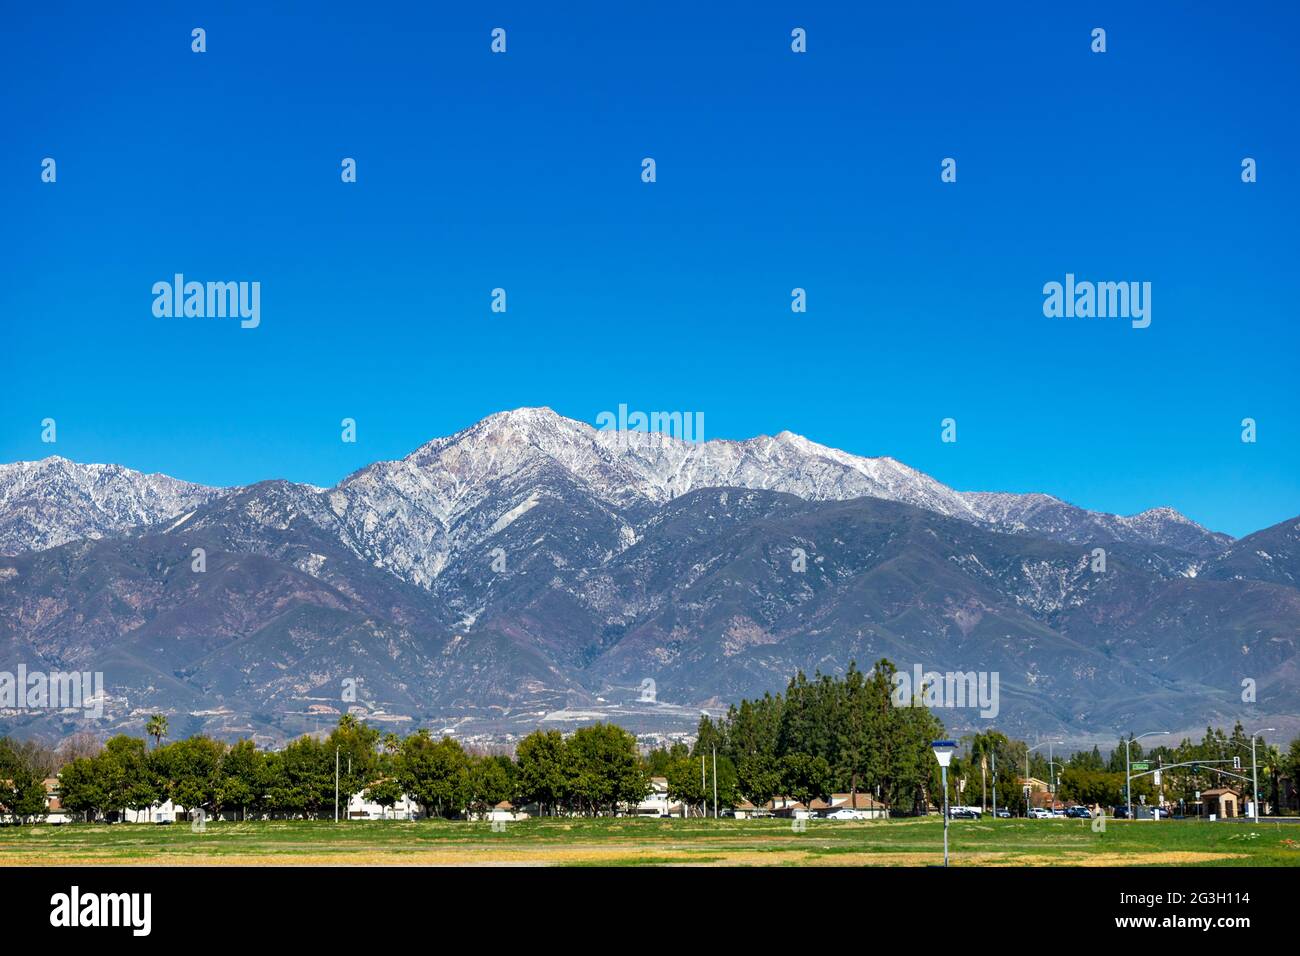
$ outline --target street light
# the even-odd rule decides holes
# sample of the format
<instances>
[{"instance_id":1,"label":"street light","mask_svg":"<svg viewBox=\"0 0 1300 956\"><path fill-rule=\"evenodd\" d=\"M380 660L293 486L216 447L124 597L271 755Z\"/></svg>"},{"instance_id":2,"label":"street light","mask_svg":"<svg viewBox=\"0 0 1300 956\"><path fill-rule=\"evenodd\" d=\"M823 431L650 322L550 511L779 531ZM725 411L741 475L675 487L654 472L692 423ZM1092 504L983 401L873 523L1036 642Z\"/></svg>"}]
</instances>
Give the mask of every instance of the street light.
<instances>
[{"instance_id":1,"label":"street light","mask_svg":"<svg viewBox=\"0 0 1300 956\"><path fill-rule=\"evenodd\" d=\"M1053 752L1054 744L1063 741L1051 740L1042 742L1026 749L1026 767L1025 778L1027 782L1030 776L1029 765L1029 754L1043 745L1049 746L1049 775L1048 785L1049 793L1052 797L1050 808L1054 809L1055 801L1055 795L1052 789L1052 780L1054 764ZM1030 799L1026 792L1026 817L1028 814Z\"/></svg>"},{"instance_id":2,"label":"street light","mask_svg":"<svg viewBox=\"0 0 1300 956\"><path fill-rule=\"evenodd\" d=\"M1265 732L1274 732L1276 728L1268 727L1255 732L1251 734L1252 776L1252 811L1253 821L1258 825L1259 817L1258 809L1259 799L1259 793L1257 777L1256 752L1255 748L1256 738Z\"/></svg>"},{"instance_id":3,"label":"street light","mask_svg":"<svg viewBox=\"0 0 1300 956\"><path fill-rule=\"evenodd\" d=\"M1125 740L1126 750L1126 789L1127 819L1131 821L1133 817L1131 794L1131 743L1147 736L1160 735L1168 735L1172 732L1164 731L1146 732L1136 737L1131 736ZM1158 822L1158 812L1156 818Z\"/></svg>"},{"instance_id":4,"label":"street light","mask_svg":"<svg viewBox=\"0 0 1300 956\"><path fill-rule=\"evenodd\" d=\"M948 830L949 822L947 784L947 770L950 764L952 756L957 747L956 742L949 740L932 741L932 748L935 756L941 768L941 773L943 792L944 861L944 867L948 866L949 855L948 846Z\"/></svg>"}]
</instances>

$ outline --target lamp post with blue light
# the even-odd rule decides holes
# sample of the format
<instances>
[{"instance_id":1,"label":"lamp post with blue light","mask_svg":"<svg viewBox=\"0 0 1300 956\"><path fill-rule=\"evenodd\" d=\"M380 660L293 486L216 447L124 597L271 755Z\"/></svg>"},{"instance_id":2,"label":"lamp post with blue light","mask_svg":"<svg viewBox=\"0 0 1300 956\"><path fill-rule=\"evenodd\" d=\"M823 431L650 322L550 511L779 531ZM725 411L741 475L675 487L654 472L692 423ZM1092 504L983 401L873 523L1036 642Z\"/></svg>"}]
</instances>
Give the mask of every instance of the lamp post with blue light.
<instances>
[{"instance_id":1,"label":"lamp post with blue light","mask_svg":"<svg viewBox=\"0 0 1300 956\"><path fill-rule=\"evenodd\" d=\"M947 770L957 746L956 742L949 740L932 741L932 749L941 768L941 774L943 793L944 856L944 867L948 866L949 859L948 836L949 819L947 781Z\"/></svg>"}]
</instances>

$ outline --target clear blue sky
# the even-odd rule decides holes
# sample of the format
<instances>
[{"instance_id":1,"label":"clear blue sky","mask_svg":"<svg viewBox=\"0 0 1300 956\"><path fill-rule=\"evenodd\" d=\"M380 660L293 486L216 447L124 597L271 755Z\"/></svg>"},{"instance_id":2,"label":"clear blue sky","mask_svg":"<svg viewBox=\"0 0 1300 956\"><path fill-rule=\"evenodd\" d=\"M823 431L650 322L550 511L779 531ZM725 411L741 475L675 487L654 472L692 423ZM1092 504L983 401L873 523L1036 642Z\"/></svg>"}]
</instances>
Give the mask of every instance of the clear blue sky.
<instances>
[{"instance_id":1,"label":"clear blue sky","mask_svg":"<svg viewBox=\"0 0 1300 956\"><path fill-rule=\"evenodd\" d=\"M1300 427L1297 423L1297 25L1296 4L1147 3L849 4L645 4L286 4L234 14L228 4L10 5L0 37L0 252L3 256L0 461L65 455L226 485L276 476L324 484L504 408L541 404L586 422L616 407L704 411L707 437L741 438L788 429L862 455L891 455L960 489L1042 490L1087 507L1124 513L1167 504L1214 528L1239 535L1300 513ZM1043 318L1041 287L1065 276L1153 283L1153 324ZM151 285L179 271L192 279L261 281L262 323L153 318ZM508 54L489 53L490 29L508 30ZM358 444L338 440L343 416L359 421ZM357 158L359 183L339 182L343 156ZM790 313L792 287L808 289L808 314ZM792 27L808 29L808 54L789 51ZM940 183L940 159L958 159L958 183ZM958 419L958 443L940 443L940 419ZM39 442L43 417L58 420L58 445ZM1244 156L1258 159L1259 183L1239 181ZM1242 444L1239 422L1258 419L1259 443ZM488 310L495 286L508 289L508 314ZM43 157L58 160L58 183L39 182ZM1089 52L1094 26L1108 30L1108 53ZM207 29L208 53L190 52L192 27ZM657 159L658 183L639 181L644 156Z\"/></svg>"}]
</instances>

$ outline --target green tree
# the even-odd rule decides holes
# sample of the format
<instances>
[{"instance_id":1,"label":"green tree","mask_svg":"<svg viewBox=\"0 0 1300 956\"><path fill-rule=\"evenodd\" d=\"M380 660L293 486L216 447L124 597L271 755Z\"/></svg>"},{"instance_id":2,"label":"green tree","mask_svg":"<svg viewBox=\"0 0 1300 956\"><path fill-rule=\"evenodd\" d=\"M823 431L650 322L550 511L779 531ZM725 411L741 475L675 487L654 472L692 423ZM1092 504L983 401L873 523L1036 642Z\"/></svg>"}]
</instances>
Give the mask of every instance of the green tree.
<instances>
[{"instance_id":1,"label":"green tree","mask_svg":"<svg viewBox=\"0 0 1300 956\"><path fill-rule=\"evenodd\" d=\"M700 759L686 754L679 754L669 765L665 774L667 780L669 800L680 803L685 807L698 807L702 813L706 797L703 767Z\"/></svg>"},{"instance_id":2,"label":"green tree","mask_svg":"<svg viewBox=\"0 0 1300 956\"><path fill-rule=\"evenodd\" d=\"M61 801L64 808L71 812L81 814L88 820L93 819L95 815L105 813L110 807L108 791L93 757L80 757L71 761L63 767L59 774Z\"/></svg>"},{"instance_id":3,"label":"green tree","mask_svg":"<svg viewBox=\"0 0 1300 956\"><path fill-rule=\"evenodd\" d=\"M815 799L824 799L829 796L831 785L831 767L824 757L795 752L786 754L780 761L782 788L785 794L807 806Z\"/></svg>"},{"instance_id":4,"label":"green tree","mask_svg":"<svg viewBox=\"0 0 1300 956\"><path fill-rule=\"evenodd\" d=\"M553 815L570 800L569 771L569 755L563 736L557 731L535 731L523 739L516 748L517 778L516 792L521 803L537 803L544 815Z\"/></svg>"},{"instance_id":5,"label":"green tree","mask_svg":"<svg viewBox=\"0 0 1300 956\"><path fill-rule=\"evenodd\" d=\"M738 769L738 788L741 794L757 807L761 807L776 796L782 789L782 775L780 761L770 754L756 753L742 758Z\"/></svg>"},{"instance_id":6,"label":"green tree","mask_svg":"<svg viewBox=\"0 0 1300 956\"><path fill-rule=\"evenodd\" d=\"M650 788L650 782L640 760L634 736L622 728L612 724L598 723L577 730L566 742L569 773L569 789L575 806L579 811L595 815L614 812L621 807L633 807L645 798Z\"/></svg>"},{"instance_id":7,"label":"green tree","mask_svg":"<svg viewBox=\"0 0 1300 956\"><path fill-rule=\"evenodd\" d=\"M399 779L405 791L422 806L427 815L451 818L465 809L469 794L469 761L461 745L447 736L436 742L426 732L419 732L404 739L399 761Z\"/></svg>"},{"instance_id":8,"label":"green tree","mask_svg":"<svg viewBox=\"0 0 1300 956\"><path fill-rule=\"evenodd\" d=\"M221 789L220 769L225 750L223 743L204 736L194 736L171 743L157 753L165 754L159 764L167 778L166 793L175 805L191 812L200 809L216 814L221 811L220 795Z\"/></svg>"},{"instance_id":9,"label":"green tree","mask_svg":"<svg viewBox=\"0 0 1300 956\"><path fill-rule=\"evenodd\" d=\"M468 788L468 807L478 813L485 813L500 803L511 799L515 789L515 766L509 757L494 755L471 757L469 763Z\"/></svg>"},{"instance_id":10,"label":"green tree","mask_svg":"<svg viewBox=\"0 0 1300 956\"><path fill-rule=\"evenodd\" d=\"M146 723L145 731L148 736L154 737L155 741L155 750L161 745L161 739L168 734L168 721L166 716L162 714L152 714Z\"/></svg>"},{"instance_id":11,"label":"green tree","mask_svg":"<svg viewBox=\"0 0 1300 956\"><path fill-rule=\"evenodd\" d=\"M106 788L109 809L144 811L165 800L165 785L157 771L157 765L146 752L144 739L119 734L108 740L100 753L94 760L94 766Z\"/></svg>"},{"instance_id":12,"label":"green tree","mask_svg":"<svg viewBox=\"0 0 1300 956\"><path fill-rule=\"evenodd\" d=\"M369 785L365 792L366 798L371 801L380 805L384 813L390 812L395 804L405 796L400 782L394 776L384 776Z\"/></svg>"},{"instance_id":13,"label":"green tree","mask_svg":"<svg viewBox=\"0 0 1300 956\"><path fill-rule=\"evenodd\" d=\"M324 745L313 737L305 736L290 743L280 753L269 755L268 767L270 807L276 811L292 816L317 817L327 807L332 807L335 799L334 782L334 755L332 751L327 752Z\"/></svg>"},{"instance_id":14,"label":"green tree","mask_svg":"<svg viewBox=\"0 0 1300 956\"><path fill-rule=\"evenodd\" d=\"M41 757L38 749L15 744L7 738L0 738L0 812L7 812L13 815L19 823L29 820L38 821L46 815L46 791L44 785L47 763Z\"/></svg>"},{"instance_id":15,"label":"green tree","mask_svg":"<svg viewBox=\"0 0 1300 956\"><path fill-rule=\"evenodd\" d=\"M364 787L373 780L378 770L380 734L378 730L358 721L352 714L341 716L338 724L324 743L324 750L331 763L337 756L340 803L344 808L352 796L361 792Z\"/></svg>"},{"instance_id":16,"label":"green tree","mask_svg":"<svg viewBox=\"0 0 1300 956\"><path fill-rule=\"evenodd\" d=\"M244 739L234 744L222 756L217 781L216 804L236 809L241 819L246 819L250 808L262 802L265 796L265 778L264 773L265 755L260 752L252 740Z\"/></svg>"}]
</instances>

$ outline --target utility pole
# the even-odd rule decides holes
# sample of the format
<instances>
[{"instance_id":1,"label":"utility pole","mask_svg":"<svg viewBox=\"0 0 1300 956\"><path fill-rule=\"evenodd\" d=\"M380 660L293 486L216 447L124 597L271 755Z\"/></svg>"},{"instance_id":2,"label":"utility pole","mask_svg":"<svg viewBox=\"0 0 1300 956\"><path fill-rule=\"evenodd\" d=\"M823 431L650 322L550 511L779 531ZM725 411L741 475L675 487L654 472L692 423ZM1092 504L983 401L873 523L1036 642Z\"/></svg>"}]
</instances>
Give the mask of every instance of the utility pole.
<instances>
[{"instance_id":1,"label":"utility pole","mask_svg":"<svg viewBox=\"0 0 1300 956\"><path fill-rule=\"evenodd\" d=\"M1259 797L1258 799L1259 792L1257 776L1256 751L1256 737L1252 734L1251 743L1252 771L1252 812L1253 822L1258 823L1259 815L1258 809Z\"/></svg>"},{"instance_id":2,"label":"utility pole","mask_svg":"<svg viewBox=\"0 0 1300 956\"><path fill-rule=\"evenodd\" d=\"M336 747L335 787L335 810L334 821L336 824L339 820L339 748Z\"/></svg>"},{"instance_id":3,"label":"utility pole","mask_svg":"<svg viewBox=\"0 0 1300 956\"><path fill-rule=\"evenodd\" d=\"M718 744L714 744L714 819L718 819Z\"/></svg>"},{"instance_id":4,"label":"utility pole","mask_svg":"<svg viewBox=\"0 0 1300 956\"><path fill-rule=\"evenodd\" d=\"M1258 824L1259 812L1258 814L1259 792L1257 774L1256 751L1256 738L1263 732L1272 732L1276 728L1265 728L1256 732L1251 735L1252 776L1252 799L1253 821Z\"/></svg>"},{"instance_id":5,"label":"utility pole","mask_svg":"<svg viewBox=\"0 0 1300 956\"><path fill-rule=\"evenodd\" d=\"M1133 817L1131 793L1131 744L1136 740L1155 735L1167 735L1171 732L1149 732L1134 737L1131 732L1125 742L1126 752L1126 791L1127 819L1132 821Z\"/></svg>"},{"instance_id":6,"label":"utility pole","mask_svg":"<svg viewBox=\"0 0 1300 956\"><path fill-rule=\"evenodd\" d=\"M987 798L988 793L987 778L987 762L985 755L981 754L981 806L982 812L987 812L988 807Z\"/></svg>"},{"instance_id":7,"label":"utility pole","mask_svg":"<svg viewBox=\"0 0 1300 956\"><path fill-rule=\"evenodd\" d=\"M701 775L702 797L702 802L704 805L704 815L707 816L707 787L705 767L705 756L701 752Z\"/></svg>"},{"instance_id":8,"label":"utility pole","mask_svg":"<svg viewBox=\"0 0 1300 956\"><path fill-rule=\"evenodd\" d=\"M997 780L996 767L996 750L993 750L991 754L992 784L993 810L993 815L996 820L997 814L997 793L996 784Z\"/></svg>"}]
</instances>

